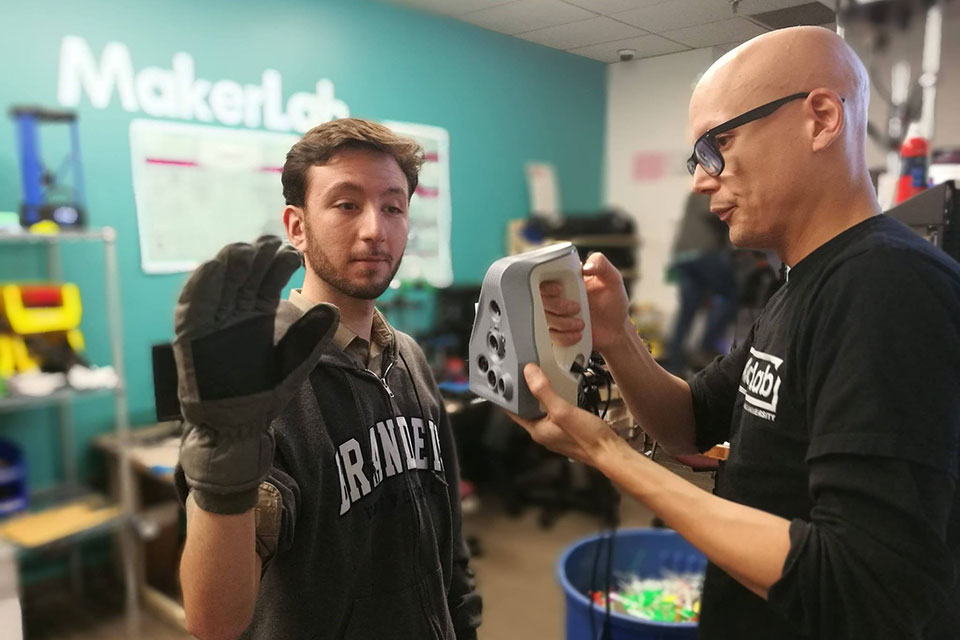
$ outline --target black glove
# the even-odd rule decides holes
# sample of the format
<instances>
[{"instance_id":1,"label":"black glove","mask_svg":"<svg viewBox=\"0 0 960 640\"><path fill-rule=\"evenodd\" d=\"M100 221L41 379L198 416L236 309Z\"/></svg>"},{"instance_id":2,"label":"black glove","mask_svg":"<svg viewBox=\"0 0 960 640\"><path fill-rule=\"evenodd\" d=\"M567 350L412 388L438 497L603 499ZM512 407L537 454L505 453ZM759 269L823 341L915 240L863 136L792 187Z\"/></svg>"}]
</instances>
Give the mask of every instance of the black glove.
<instances>
[{"instance_id":1,"label":"black glove","mask_svg":"<svg viewBox=\"0 0 960 640\"><path fill-rule=\"evenodd\" d=\"M324 304L313 307L280 335L275 330L276 313L283 287L301 264L300 254L289 245L281 247L280 239L268 235L252 245L241 243L228 245L212 260L200 266L186 282L176 307L174 352L178 374L178 394L186 424L180 451L180 463L198 506L209 512L232 514L245 512L256 505L259 485L273 464L274 438L270 425L319 361L324 346L332 338L340 318L335 306Z\"/></svg>"}]
</instances>

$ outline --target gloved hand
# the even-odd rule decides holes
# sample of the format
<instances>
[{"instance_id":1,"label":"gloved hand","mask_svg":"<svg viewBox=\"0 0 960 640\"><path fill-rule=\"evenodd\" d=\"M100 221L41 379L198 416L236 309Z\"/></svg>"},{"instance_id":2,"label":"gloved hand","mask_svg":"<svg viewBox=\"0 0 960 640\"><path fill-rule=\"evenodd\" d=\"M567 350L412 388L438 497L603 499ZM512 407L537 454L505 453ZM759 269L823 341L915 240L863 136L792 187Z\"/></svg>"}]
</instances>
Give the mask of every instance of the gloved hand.
<instances>
[{"instance_id":1,"label":"gloved hand","mask_svg":"<svg viewBox=\"0 0 960 640\"><path fill-rule=\"evenodd\" d=\"M180 463L197 503L203 510L224 514L242 513L256 505L259 485L268 472L273 461L274 439L270 424L319 362L323 347L331 339L340 319L335 306L324 304L313 307L280 336L275 335L276 313L283 287L301 264L300 253L269 235L252 245L241 243L228 245L212 260L200 266L186 282L176 307L174 352L178 374L178 393L186 425L180 449Z\"/></svg>"}]
</instances>

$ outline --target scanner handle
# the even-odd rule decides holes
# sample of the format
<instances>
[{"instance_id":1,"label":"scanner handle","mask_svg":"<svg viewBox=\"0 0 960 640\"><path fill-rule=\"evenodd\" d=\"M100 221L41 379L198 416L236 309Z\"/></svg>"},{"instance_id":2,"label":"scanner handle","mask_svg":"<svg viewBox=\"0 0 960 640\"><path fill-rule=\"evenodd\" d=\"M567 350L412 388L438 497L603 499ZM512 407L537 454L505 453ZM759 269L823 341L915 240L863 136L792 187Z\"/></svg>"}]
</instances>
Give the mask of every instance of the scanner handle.
<instances>
[{"instance_id":1,"label":"scanner handle","mask_svg":"<svg viewBox=\"0 0 960 640\"><path fill-rule=\"evenodd\" d=\"M531 270L530 285L533 307L534 334L540 366L557 392L571 403L576 404L578 386L582 369L586 366L592 350L592 338L588 300L581 271L582 267L575 247L571 246L569 252L558 258L538 265ZM547 281L559 281L563 288L563 297L577 301L581 304L578 316L585 324L580 341L567 347L553 344L550 338L545 312L540 294L540 284Z\"/></svg>"}]
</instances>

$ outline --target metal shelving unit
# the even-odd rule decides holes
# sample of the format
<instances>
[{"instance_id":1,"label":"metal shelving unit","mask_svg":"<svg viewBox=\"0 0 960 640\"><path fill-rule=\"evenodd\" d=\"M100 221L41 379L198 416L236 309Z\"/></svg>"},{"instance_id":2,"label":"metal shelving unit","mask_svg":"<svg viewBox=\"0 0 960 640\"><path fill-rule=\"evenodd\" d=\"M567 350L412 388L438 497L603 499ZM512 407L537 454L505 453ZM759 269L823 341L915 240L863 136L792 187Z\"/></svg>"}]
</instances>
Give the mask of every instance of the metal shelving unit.
<instances>
[{"instance_id":1,"label":"metal shelving unit","mask_svg":"<svg viewBox=\"0 0 960 640\"><path fill-rule=\"evenodd\" d=\"M67 388L61 388L48 395L36 397L32 396L20 396L0 398L0 413L6 413L23 410L53 406L69 400L81 400L87 398L103 397L116 393L115 388L107 388L84 391L79 391Z\"/></svg>"},{"instance_id":2,"label":"metal shelving unit","mask_svg":"<svg viewBox=\"0 0 960 640\"><path fill-rule=\"evenodd\" d=\"M65 388L43 397L14 397L0 398L0 414L42 407L56 407L58 411L61 461L64 479L63 485L50 490L39 491L31 495L31 504L51 506L63 505L75 500L96 496L80 485L76 465L76 448L72 410L74 402L83 399L112 395L114 400L114 432L120 442L128 442L130 430L123 358L123 323L116 246L116 231L112 228L68 231L53 235L21 233L0 233L0 244L45 244L47 264L47 275L51 281L63 282L61 244L71 242L90 242L103 244L105 267L105 292L112 365L119 381L115 388L87 391L77 391ZM122 563L128 638L140 638L140 610L137 585L139 572L134 525L135 504L132 472L129 461L120 448L118 511L111 517L87 528L61 537L36 547L29 547L30 552L71 547L70 560L71 576L75 592L82 593L82 559L75 543L111 532L118 534ZM17 548L22 552L28 548Z\"/></svg>"},{"instance_id":3,"label":"metal shelving unit","mask_svg":"<svg viewBox=\"0 0 960 640\"><path fill-rule=\"evenodd\" d=\"M521 230L528 221L525 219L515 219L507 221L507 235L506 242L508 255L512 255L554 242L570 242L576 246L614 248L639 249L642 245L642 239L633 233L584 234L560 238L544 238L539 244L533 244L522 237ZM639 279L641 274L639 266L627 269L618 269L626 282Z\"/></svg>"}]
</instances>

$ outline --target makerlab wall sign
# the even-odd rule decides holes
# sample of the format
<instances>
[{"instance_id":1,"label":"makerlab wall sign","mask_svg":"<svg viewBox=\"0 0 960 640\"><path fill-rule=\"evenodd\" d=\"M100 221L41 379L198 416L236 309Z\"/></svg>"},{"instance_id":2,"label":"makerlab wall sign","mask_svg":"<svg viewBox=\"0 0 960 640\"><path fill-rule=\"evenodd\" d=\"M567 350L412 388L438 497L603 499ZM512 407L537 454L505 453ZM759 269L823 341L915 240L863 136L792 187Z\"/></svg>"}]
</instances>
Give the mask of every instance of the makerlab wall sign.
<instances>
[{"instance_id":1,"label":"makerlab wall sign","mask_svg":"<svg viewBox=\"0 0 960 640\"><path fill-rule=\"evenodd\" d=\"M59 59L57 99L61 106L76 107L84 94L94 108L103 109L109 107L115 92L122 109L132 113L141 112L154 117L213 122L229 126L241 126L287 132L305 132L318 123L349 116L349 109L345 102L335 97L333 83L327 79L318 80L314 92L294 92L284 103L280 71L263 69L260 85L243 84L227 79L212 81L197 77L193 57L182 52L173 55L170 69L155 67L134 68L129 48L124 43L110 42L105 45L98 60L85 39L78 36L65 36L62 41Z\"/></svg>"}]
</instances>

